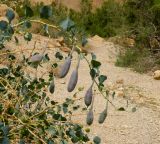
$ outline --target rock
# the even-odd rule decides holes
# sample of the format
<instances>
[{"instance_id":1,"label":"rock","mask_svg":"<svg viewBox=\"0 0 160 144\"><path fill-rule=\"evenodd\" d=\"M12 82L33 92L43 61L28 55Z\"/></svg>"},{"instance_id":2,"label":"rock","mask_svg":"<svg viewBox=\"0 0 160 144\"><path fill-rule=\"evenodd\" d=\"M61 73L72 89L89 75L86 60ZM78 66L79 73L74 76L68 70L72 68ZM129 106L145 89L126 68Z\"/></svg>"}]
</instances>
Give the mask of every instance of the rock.
<instances>
[{"instance_id":1,"label":"rock","mask_svg":"<svg viewBox=\"0 0 160 144\"><path fill-rule=\"evenodd\" d=\"M156 70L153 75L154 79L156 80L160 80L160 70Z\"/></svg>"},{"instance_id":2,"label":"rock","mask_svg":"<svg viewBox=\"0 0 160 144\"><path fill-rule=\"evenodd\" d=\"M55 42L55 46L57 47L61 47L61 44L59 42Z\"/></svg>"},{"instance_id":3,"label":"rock","mask_svg":"<svg viewBox=\"0 0 160 144\"><path fill-rule=\"evenodd\" d=\"M115 83L120 84L124 84L124 80L123 79L119 79L115 81L117 82Z\"/></svg>"},{"instance_id":4,"label":"rock","mask_svg":"<svg viewBox=\"0 0 160 144\"><path fill-rule=\"evenodd\" d=\"M106 85L109 90L113 90L113 92L116 88L116 85L111 82L108 82L107 85Z\"/></svg>"},{"instance_id":5,"label":"rock","mask_svg":"<svg viewBox=\"0 0 160 144\"><path fill-rule=\"evenodd\" d=\"M13 11L14 11L15 15L15 17L13 21L11 22L14 24L18 22L18 14L11 8L4 4L0 4L0 17L5 17L7 10L9 9Z\"/></svg>"},{"instance_id":6,"label":"rock","mask_svg":"<svg viewBox=\"0 0 160 144\"><path fill-rule=\"evenodd\" d=\"M5 22L9 23L8 19L5 17L0 17L0 21L7 21Z\"/></svg>"},{"instance_id":7,"label":"rock","mask_svg":"<svg viewBox=\"0 0 160 144\"><path fill-rule=\"evenodd\" d=\"M131 38L126 38L125 43L128 47L134 47L135 45L135 40Z\"/></svg>"},{"instance_id":8,"label":"rock","mask_svg":"<svg viewBox=\"0 0 160 144\"><path fill-rule=\"evenodd\" d=\"M56 41L62 45L63 47L65 45L64 38L63 37L59 37Z\"/></svg>"},{"instance_id":9,"label":"rock","mask_svg":"<svg viewBox=\"0 0 160 144\"><path fill-rule=\"evenodd\" d=\"M60 47L60 50L64 52L68 53L72 50L67 47Z\"/></svg>"},{"instance_id":10,"label":"rock","mask_svg":"<svg viewBox=\"0 0 160 144\"><path fill-rule=\"evenodd\" d=\"M125 96L124 89L125 88L121 87L117 89L119 90L116 91L116 96L119 97L124 97Z\"/></svg>"},{"instance_id":11,"label":"rock","mask_svg":"<svg viewBox=\"0 0 160 144\"><path fill-rule=\"evenodd\" d=\"M123 90L119 90L116 92L116 96L119 97L124 97L125 95Z\"/></svg>"}]
</instances>

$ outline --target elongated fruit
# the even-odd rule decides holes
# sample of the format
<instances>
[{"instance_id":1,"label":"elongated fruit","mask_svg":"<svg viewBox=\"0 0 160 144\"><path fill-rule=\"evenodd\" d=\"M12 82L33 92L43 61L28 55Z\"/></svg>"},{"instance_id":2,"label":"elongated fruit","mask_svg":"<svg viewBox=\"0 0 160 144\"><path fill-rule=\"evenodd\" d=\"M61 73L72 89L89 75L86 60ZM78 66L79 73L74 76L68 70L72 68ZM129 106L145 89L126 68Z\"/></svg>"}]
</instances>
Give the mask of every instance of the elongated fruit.
<instances>
[{"instance_id":1,"label":"elongated fruit","mask_svg":"<svg viewBox=\"0 0 160 144\"><path fill-rule=\"evenodd\" d=\"M67 88L68 92L72 92L76 86L78 79L78 69L76 68L72 73L69 81L68 86Z\"/></svg>"},{"instance_id":2,"label":"elongated fruit","mask_svg":"<svg viewBox=\"0 0 160 144\"><path fill-rule=\"evenodd\" d=\"M43 56L44 55L39 54L35 54L37 55L33 55L30 59L29 62L36 63L40 62L42 60Z\"/></svg>"},{"instance_id":3,"label":"elongated fruit","mask_svg":"<svg viewBox=\"0 0 160 144\"><path fill-rule=\"evenodd\" d=\"M91 108L87 114L86 123L89 125L91 125L93 122L94 117L92 109Z\"/></svg>"},{"instance_id":4,"label":"elongated fruit","mask_svg":"<svg viewBox=\"0 0 160 144\"><path fill-rule=\"evenodd\" d=\"M71 56L67 57L67 58L64 63L62 67L61 68L60 73L59 71L59 76L60 78L64 78L67 74L70 68L71 62Z\"/></svg>"},{"instance_id":5,"label":"elongated fruit","mask_svg":"<svg viewBox=\"0 0 160 144\"><path fill-rule=\"evenodd\" d=\"M55 86L54 81L53 79L50 84L49 89L50 93L53 94L55 90Z\"/></svg>"},{"instance_id":6,"label":"elongated fruit","mask_svg":"<svg viewBox=\"0 0 160 144\"><path fill-rule=\"evenodd\" d=\"M100 113L100 114L98 122L101 124L104 122L107 116L107 109L105 109L105 111L104 109L102 113Z\"/></svg>"},{"instance_id":7,"label":"elongated fruit","mask_svg":"<svg viewBox=\"0 0 160 144\"><path fill-rule=\"evenodd\" d=\"M85 104L87 107L91 105L92 101L93 94L92 89L92 84L91 86L87 91L85 95L84 102L85 100Z\"/></svg>"}]
</instances>

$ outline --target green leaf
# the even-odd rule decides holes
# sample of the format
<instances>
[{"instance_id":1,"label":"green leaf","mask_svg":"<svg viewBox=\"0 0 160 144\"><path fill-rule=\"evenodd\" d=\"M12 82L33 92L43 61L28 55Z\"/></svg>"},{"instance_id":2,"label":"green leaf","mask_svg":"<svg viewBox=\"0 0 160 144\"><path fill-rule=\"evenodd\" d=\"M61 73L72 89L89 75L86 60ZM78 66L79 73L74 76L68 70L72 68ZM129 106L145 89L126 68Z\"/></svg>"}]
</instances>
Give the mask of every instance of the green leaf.
<instances>
[{"instance_id":1,"label":"green leaf","mask_svg":"<svg viewBox=\"0 0 160 144\"><path fill-rule=\"evenodd\" d=\"M2 144L10 144L9 138L5 136L4 138L3 136Z\"/></svg>"},{"instance_id":2,"label":"green leaf","mask_svg":"<svg viewBox=\"0 0 160 144\"><path fill-rule=\"evenodd\" d=\"M51 6L43 6L40 10L40 17L42 18L49 19L52 15L52 10Z\"/></svg>"},{"instance_id":3,"label":"green leaf","mask_svg":"<svg viewBox=\"0 0 160 144\"><path fill-rule=\"evenodd\" d=\"M24 39L27 41L31 41L32 37L32 34L27 32L24 36Z\"/></svg>"},{"instance_id":4,"label":"green leaf","mask_svg":"<svg viewBox=\"0 0 160 144\"><path fill-rule=\"evenodd\" d=\"M14 13L11 9L8 9L6 13L6 16L10 23L15 17L15 14Z\"/></svg>"},{"instance_id":5,"label":"green leaf","mask_svg":"<svg viewBox=\"0 0 160 144\"><path fill-rule=\"evenodd\" d=\"M9 60L15 60L17 58L13 55L11 53L8 57Z\"/></svg>"},{"instance_id":6,"label":"green leaf","mask_svg":"<svg viewBox=\"0 0 160 144\"><path fill-rule=\"evenodd\" d=\"M69 143L65 140L61 140L60 144L67 144Z\"/></svg>"},{"instance_id":7,"label":"green leaf","mask_svg":"<svg viewBox=\"0 0 160 144\"><path fill-rule=\"evenodd\" d=\"M52 141L50 140L46 143L49 144L56 144Z\"/></svg>"},{"instance_id":8,"label":"green leaf","mask_svg":"<svg viewBox=\"0 0 160 144\"><path fill-rule=\"evenodd\" d=\"M68 104L65 103L61 106L63 106L63 112L66 114L68 111Z\"/></svg>"},{"instance_id":9,"label":"green leaf","mask_svg":"<svg viewBox=\"0 0 160 144\"><path fill-rule=\"evenodd\" d=\"M93 68L97 68L98 69L101 65L101 63L99 61L93 60L91 62Z\"/></svg>"},{"instance_id":10,"label":"green leaf","mask_svg":"<svg viewBox=\"0 0 160 144\"><path fill-rule=\"evenodd\" d=\"M13 35L14 34L14 30L9 24L8 29L8 31L9 35Z\"/></svg>"},{"instance_id":11,"label":"green leaf","mask_svg":"<svg viewBox=\"0 0 160 144\"><path fill-rule=\"evenodd\" d=\"M55 62L52 66L53 68L57 68L58 66L57 62L56 64Z\"/></svg>"},{"instance_id":12,"label":"green leaf","mask_svg":"<svg viewBox=\"0 0 160 144\"><path fill-rule=\"evenodd\" d=\"M50 59L48 55L49 54L45 54L45 56L43 58L43 62L48 62Z\"/></svg>"},{"instance_id":13,"label":"green leaf","mask_svg":"<svg viewBox=\"0 0 160 144\"><path fill-rule=\"evenodd\" d=\"M14 108L13 107L9 107L7 110L7 114L12 115L14 114Z\"/></svg>"},{"instance_id":14,"label":"green leaf","mask_svg":"<svg viewBox=\"0 0 160 144\"><path fill-rule=\"evenodd\" d=\"M82 39L82 47L84 47L87 43L88 42L86 38L86 37L83 36Z\"/></svg>"},{"instance_id":15,"label":"green leaf","mask_svg":"<svg viewBox=\"0 0 160 144\"><path fill-rule=\"evenodd\" d=\"M107 80L107 76L103 75L100 75L98 78L100 84L103 84L104 81Z\"/></svg>"},{"instance_id":16,"label":"green leaf","mask_svg":"<svg viewBox=\"0 0 160 144\"><path fill-rule=\"evenodd\" d=\"M25 21L23 25L25 29L26 28L28 28L26 29L31 28L32 25L30 21Z\"/></svg>"},{"instance_id":17,"label":"green leaf","mask_svg":"<svg viewBox=\"0 0 160 144\"><path fill-rule=\"evenodd\" d=\"M118 111L125 111L125 108L124 107L120 107L119 109L118 107Z\"/></svg>"},{"instance_id":18,"label":"green leaf","mask_svg":"<svg viewBox=\"0 0 160 144\"><path fill-rule=\"evenodd\" d=\"M8 23L6 21L2 20L0 22L0 30L4 31L5 30L7 29L8 25Z\"/></svg>"},{"instance_id":19,"label":"green leaf","mask_svg":"<svg viewBox=\"0 0 160 144\"><path fill-rule=\"evenodd\" d=\"M74 22L68 17L63 21L61 22L60 26L64 31L68 31L75 26Z\"/></svg>"},{"instance_id":20,"label":"green leaf","mask_svg":"<svg viewBox=\"0 0 160 144\"><path fill-rule=\"evenodd\" d=\"M50 126L46 131L52 136L56 135L57 133L56 129L52 126Z\"/></svg>"},{"instance_id":21,"label":"green leaf","mask_svg":"<svg viewBox=\"0 0 160 144\"><path fill-rule=\"evenodd\" d=\"M91 52L92 60L96 60L96 56L93 52L92 54Z\"/></svg>"},{"instance_id":22,"label":"green leaf","mask_svg":"<svg viewBox=\"0 0 160 144\"><path fill-rule=\"evenodd\" d=\"M72 137L71 140L73 143L77 143L79 141L78 137L74 136L76 137Z\"/></svg>"},{"instance_id":23,"label":"green leaf","mask_svg":"<svg viewBox=\"0 0 160 144\"><path fill-rule=\"evenodd\" d=\"M44 24L43 27L44 30L46 35L49 35L49 28L47 24Z\"/></svg>"},{"instance_id":24,"label":"green leaf","mask_svg":"<svg viewBox=\"0 0 160 144\"><path fill-rule=\"evenodd\" d=\"M115 90L112 94L112 98L114 99L116 92L115 94Z\"/></svg>"},{"instance_id":25,"label":"green leaf","mask_svg":"<svg viewBox=\"0 0 160 144\"><path fill-rule=\"evenodd\" d=\"M97 74L97 70L93 68L93 69L90 70L90 74L93 80L95 78Z\"/></svg>"},{"instance_id":26,"label":"green leaf","mask_svg":"<svg viewBox=\"0 0 160 144\"><path fill-rule=\"evenodd\" d=\"M96 136L95 136L93 140L94 144L100 144L101 142L101 141L100 137Z\"/></svg>"},{"instance_id":27,"label":"green leaf","mask_svg":"<svg viewBox=\"0 0 160 144\"><path fill-rule=\"evenodd\" d=\"M7 125L3 126L1 129L3 132L4 136L7 136L9 133L9 126Z\"/></svg>"},{"instance_id":28,"label":"green leaf","mask_svg":"<svg viewBox=\"0 0 160 144\"><path fill-rule=\"evenodd\" d=\"M63 58L63 56L60 52L56 52L55 57L59 59L60 60L64 59Z\"/></svg>"},{"instance_id":29,"label":"green leaf","mask_svg":"<svg viewBox=\"0 0 160 144\"><path fill-rule=\"evenodd\" d=\"M19 144L25 144L25 141L22 139L21 138Z\"/></svg>"},{"instance_id":30,"label":"green leaf","mask_svg":"<svg viewBox=\"0 0 160 144\"><path fill-rule=\"evenodd\" d=\"M26 4L24 8L25 10L25 16L28 17L32 17L34 14L33 10L28 6Z\"/></svg>"},{"instance_id":31,"label":"green leaf","mask_svg":"<svg viewBox=\"0 0 160 144\"><path fill-rule=\"evenodd\" d=\"M0 69L0 76L4 76L8 74L9 74L9 69L7 68L4 68Z\"/></svg>"}]
</instances>

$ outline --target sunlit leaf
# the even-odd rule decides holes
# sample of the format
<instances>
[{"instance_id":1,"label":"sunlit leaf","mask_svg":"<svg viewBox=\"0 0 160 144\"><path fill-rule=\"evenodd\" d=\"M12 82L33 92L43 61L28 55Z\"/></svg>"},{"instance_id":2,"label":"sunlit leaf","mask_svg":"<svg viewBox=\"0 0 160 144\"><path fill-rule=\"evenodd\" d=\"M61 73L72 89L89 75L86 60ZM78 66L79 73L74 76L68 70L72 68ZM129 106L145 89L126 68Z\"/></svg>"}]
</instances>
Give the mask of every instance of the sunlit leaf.
<instances>
[{"instance_id":1,"label":"sunlit leaf","mask_svg":"<svg viewBox=\"0 0 160 144\"><path fill-rule=\"evenodd\" d=\"M74 23L68 16L64 21L61 22L60 27L65 31L69 30L76 25Z\"/></svg>"},{"instance_id":2,"label":"sunlit leaf","mask_svg":"<svg viewBox=\"0 0 160 144\"><path fill-rule=\"evenodd\" d=\"M24 39L27 41L31 41L32 37L32 34L27 32L24 36Z\"/></svg>"}]
</instances>

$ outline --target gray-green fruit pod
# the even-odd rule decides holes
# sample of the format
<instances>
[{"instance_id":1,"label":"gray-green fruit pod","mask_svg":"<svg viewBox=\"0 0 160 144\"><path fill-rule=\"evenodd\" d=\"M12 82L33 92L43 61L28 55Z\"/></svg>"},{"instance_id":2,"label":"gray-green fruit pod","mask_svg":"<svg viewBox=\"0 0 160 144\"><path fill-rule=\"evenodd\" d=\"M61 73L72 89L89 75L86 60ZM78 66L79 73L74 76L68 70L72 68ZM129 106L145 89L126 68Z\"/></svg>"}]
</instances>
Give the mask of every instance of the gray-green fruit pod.
<instances>
[{"instance_id":1,"label":"gray-green fruit pod","mask_svg":"<svg viewBox=\"0 0 160 144\"><path fill-rule=\"evenodd\" d=\"M90 125L93 123L94 117L92 109L91 108L87 114L86 122L89 126Z\"/></svg>"},{"instance_id":2,"label":"gray-green fruit pod","mask_svg":"<svg viewBox=\"0 0 160 144\"><path fill-rule=\"evenodd\" d=\"M91 105L92 101L93 94L92 89L92 85L87 91L85 95L85 99L84 97L85 104L87 107Z\"/></svg>"},{"instance_id":3,"label":"gray-green fruit pod","mask_svg":"<svg viewBox=\"0 0 160 144\"><path fill-rule=\"evenodd\" d=\"M71 62L71 56L68 56L63 65L61 68L60 73L59 71L59 76L60 78L64 78L67 74L70 68Z\"/></svg>"},{"instance_id":4,"label":"gray-green fruit pod","mask_svg":"<svg viewBox=\"0 0 160 144\"><path fill-rule=\"evenodd\" d=\"M93 140L94 144L100 144L101 142L101 141L100 137L96 136L95 136Z\"/></svg>"},{"instance_id":5,"label":"gray-green fruit pod","mask_svg":"<svg viewBox=\"0 0 160 144\"><path fill-rule=\"evenodd\" d=\"M50 93L53 94L55 90L55 86L54 81L53 79L50 84L49 89Z\"/></svg>"},{"instance_id":6,"label":"gray-green fruit pod","mask_svg":"<svg viewBox=\"0 0 160 144\"><path fill-rule=\"evenodd\" d=\"M107 109L105 109L101 114L100 112L99 121L98 119L99 124L102 124L105 120L107 116Z\"/></svg>"},{"instance_id":7,"label":"gray-green fruit pod","mask_svg":"<svg viewBox=\"0 0 160 144\"><path fill-rule=\"evenodd\" d=\"M42 60L43 56L44 55L39 54L35 54L37 55L33 55L30 59L29 62L36 63L40 62Z\"/></svg>"},{"instance_id":8,"label":"gray-green fruit pod","mask_svg":"<svg viewBox=\"0 0 160 144\"><path fill-rule=\"evenodd\" d=\"M78 80L78 69L75 69L72 73L69 81L68 86L67 88L68 92L72 92L75 88Z\"/></svg>"}]
</instances>

